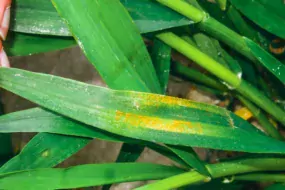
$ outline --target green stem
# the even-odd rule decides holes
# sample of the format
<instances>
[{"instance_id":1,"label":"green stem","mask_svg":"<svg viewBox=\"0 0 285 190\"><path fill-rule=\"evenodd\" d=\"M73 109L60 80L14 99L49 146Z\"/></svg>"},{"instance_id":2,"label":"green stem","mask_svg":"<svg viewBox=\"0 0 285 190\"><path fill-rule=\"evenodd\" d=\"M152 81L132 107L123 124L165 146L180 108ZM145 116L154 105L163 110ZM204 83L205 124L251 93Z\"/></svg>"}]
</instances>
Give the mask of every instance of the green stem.
<instances>
[{"instance_id":1,"label":"green stem","mask_svg":"<svg viewBox=\"0 0 285 190\"><path fill-rule=\"evenodd\" d=\"M258 108L253 104L245 98L239 95L238 94L238 99L248 108L253 115L258 121L266 132L271 136L274 138L281 140L284 140L284 138L275 128L271 123L263 112L263 111Z\"/></svg>"},{"instance_id":2,"label":"green stem","mask_svg":"<svg viewBox=\"0 0 285 190\"><path fill-rule=\"evenodd\" d=\"M221 10L225 11L226 10L227 0L217 0L217 2L219 5L221 9Z\"/></svg>"},{"instance_id":3,"label":"green stem","mask_svg":"<svg viewBox=\"0 0 285 190\"><path fill-rule=\"evenodd\" d=\"M235 176L234 179L235 180L251 181L255 181L270 182L285 182L285 174L271 174L263 173L259 173L257 174L247 174L239 176Z\"/></svg>"},{"instance_id":4,"label":"green stem","mask_svg":"<svg viewBox=\"0 0 285 190\"><path fill-rule=\"evenodd\" d=\"M251 158L243 159L232 161L215 164L210 164L206 165L210 174L211 174L212 178L217 178L229 176L239 174L252 172L265 171L281 171L285 169L285 158L256 158ZM209 180L209 177L202 175L195 171L191 171L186 173L177 175L155 183L151 184L138 188L139 190L160 189L168 189L175 188L195 183ZM185 179L186 176L189 179Z\"/></svg>"},{"instance_id":5,"label":"green stem","mask_svg":"<svg viewBox=\"0 0 285 190\"><path fill-rule=\"evenodd\" d=\"M210 178L206 176L202 175L195 171L192 171L188 172L173 176L157 182L137 188L137 190L152 190L150 189L157 190L155 189L164 190L172 189L176 188L191 184L193 184L205 181L210 181L211 178Z\"/></svg>"},{"instance_id":6,"label":"green stem","mask_svg":"<svg viewBox=\"0 0 285 190\"><path fill-rule=\"evenodd\" d=\"M263 171L281 171L285 169L285 159L283 158L256 158L252 157L254 158L250 158L232 161L215 164L210 165L206 165L209 171L213 178L216 178L245 173Z\"/></svg>"},{"instance_id":7,"label":"green stem","mask_svg":"<svg viewBox=\"0 0 285 190\"><path fill-rule=\"evenodd\" d=\"M251 53L251 51L246 44L243 37L239 35L239 34L230 29L213 18L212 17L208 17L208 18L199 23L198 26L202 31L205 31L215 38L223 42L243 55L250 59L251 61L256 62L256 60L255 56Z\"/></svg>"},{"instance_id":8,"label":"green stem","mask_svg":"<svg viewBox=\"0 0 285 190\"><path fill-rule=\"evenodd\" d=\"M213 18L203 11L198 9L182 0L171 1L167 0L156 0L160 3L174 10L192 20L197 23L199 23L198 26L200 29L209 33L214 37L222 41L227 44L234 49L244 55L250 59L254 61L256 61L255 57L252 54L250 50L247 46L242 36L225 26ZM199 19L197 19L197 14L198 16L199 14Z\"/></svg>"},{"instance_id":9,"label":"green stem","mask_svg":"<svg viewBox=\"0 0 285 190\"><path fill-rule=\"evenodd\" d=\"M228 69L217 62L207 55L203 53L199 50L171 32L159 34L158 33L157 38L158 38L168 45L184 55L198 64L210 72L215 75L223 81L224 81L229 85L231 89L235 89L241 94L246 97L273 116L283 124L285 125L285 112L278 106L269 99L258 90L246 82L239 78L232 72Z\"/></svg>"},{"instance_id":10,"label":"green stem","mask_svg":"<svg viewBox=\"0 0 285 190\"><path fill-rule=\"evenodd\" d=\"M192 6L188 3L182 0L174 0L176 1L168 0L156 0L160 3L166 6L170 7L174 10L189 18L190 18L195 22L201 22L205 17L206 13L203 12L196 8Z\"/></svg>"},{"instance_id":11,"label":"green stem","mask_svg":"<svg viewBox=\"0 0 285 190\"><path fill-rule=\"evenodd\" d=\"M168 45L184 55L194 61L207 70L223 80L224 81L228 82L233 88L238 87L241 81L240 80L237 76L225 67L218 63L210 57L205 54L199 50L198 49L174 34L170 32L166 32L168 33L162 33L157 35L157 39L158 38Z\"/></svg>"}]
</instances>

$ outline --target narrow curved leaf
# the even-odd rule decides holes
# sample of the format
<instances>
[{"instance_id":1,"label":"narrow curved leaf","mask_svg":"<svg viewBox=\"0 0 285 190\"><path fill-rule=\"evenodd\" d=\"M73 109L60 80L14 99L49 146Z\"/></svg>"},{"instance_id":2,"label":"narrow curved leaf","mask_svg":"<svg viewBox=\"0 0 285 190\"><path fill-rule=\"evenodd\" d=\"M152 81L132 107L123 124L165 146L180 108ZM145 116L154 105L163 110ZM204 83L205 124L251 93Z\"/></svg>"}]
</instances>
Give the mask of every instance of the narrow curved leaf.
<instances>
[{"instance_id":1,"label":"narrow curved leaf","mask_svg":"<svg viewBox=\"0 0 285 190\"><path fill-rule=\"evenodd\" d=\"M53 167L71 155L79 150L90 142L91 138L95 138L107 141L121 142L144 145L150 148L184 166L186 164L167 148L154 143L146 142L120 136L100 130L62 116L40 108L34 108L27 110L11 113L0 117L0 133L32 132L41 132L32 139L17 156L5 163L0 169L0 173L22 170L49 167ZM46 156L42 156L46 151L51 152ZM43 132L55 133L57 134L49 134ZM69 136L62 136L67 135Z\"/></svg>"},{"instance_id":2,"label":"narrow curved leaf","mask_svg":"<svg viewBox=\"0 0 285 190\"><path fill-rule=\"evenodd\" d=\"M109 141L120 142L124 141L129 143L134 142L134 140L127 138L108 133L104 131L99 130L84 124L68 118L39 108L32 109L16 112L4 115L0 117L0 133L5 133L28 132L39 132L60 134L65 135L82 137L91 138L96 138Z\"/></svg>"},{"instance_id":3,"label":"narrow curved leaf","mask_svg":"<svg viewBox=\"0 0 285 190\"><path fill-rule=\"evenodd\" d=\"M52 35L65 36L72 36L68 28L62 19L58 15L51 2L44 0L13 0L11 26L10 30L27 33L38 34ZM189 20L175 12L168 9L150 0L120 0L129 12L138 28L141 33L146 33L165 29L185 25L192 24L193 22Z\"/></svg>"},{"instance_id":4,"label":"narrow curved leaf","mask_svg":"<svg viewBox=\"0 0 285 190\"><path fill-rule=\"evenodd\" d=\"M155 69L161 86L162 92L166 92L169 78L170 67L171 57L171 48L167 45L159 40L155 39L154 41L154 45L152 51L152 58Z\"/></svg>"},{"instance_id":5,"label":"narrow curved leaf","mask_svg":"<svg viewBox=\"0 0 285 190\"><path fill-rule=\"evenodd\" d=\"M64 37L42 36L36 35L32 35L15 32L10 32L7 39L3 42L4 47L6 52L9 56L25 56L39 53L53 51L63 49L74 46L77 44L73 38Z\"/></svg>"},{"instance_id":6,"label":"narrow curved leaf","mask_svg":"<svg viewBox=\"0 0 285 190\"><path fill-rule=\"evenodd\" d=\"M140 91L149 91L159 93L161 92L160 86L152 63L142 39L140 35L127 12L118 0L110 1L101 1L85 0L85 2L68 0L64 1L53 0L54 5L60 14L66 21L79 45L90 61L96 68L101 75L103 79L110 88L117 89L124 89Z\"/></svg>"},{"instance_id":7,"label":"narrow curved leaf","mask_svg":"<svg viewBox=\"0 0 285 190\"><path fill-rule=\"evenodd\" d=\"M54 76L34 73L17 69L5 68L0 68L0 85L4 88L13 92L38 104L49 109L87 124L109 132L137 139L159 142L174 145L194 146L226 150L232 150L248 152L265 153L285 153L285 148L284 143L263 135L247 122L228 111L218 107L160 95L126 91L118 91L90 85L75 81Z\"/></svg>"},{"instance_id":8,"label":"narrow curved leaf","mask_svg":"<svg viewBox=\"0 0 285 190\"><path fill-rule=\"evenodd\" d=\"M17 171L31 169L48 167L52 167L60 163L70 156L78 151L89 143L91 139L79 137L75 138L71 136L64 136L55 134L41 133L38 134L31 140L29 142L19 154L11 159L0 168L0 173L12 172Z\"/></svg>"},{"instance_id":9,"label":"narrow curved leaf","mask_svg":"<svg viewBox=\"0 0 285 190\"><path fill-rule=\"evenodd\" d=\"M285 15L284 17L285 6L284 2L281 0L248 0L231 0L231 3L247 17L250 19L258 25L268 31L282 38L285 38L285 27L281 27L285 25Z\"/></svg>"},{"instance_id":10,"label":"narrow curved leaf","mask_svg":"<svg viewBox=\"0 0 285 190\"><path fill-rule=\"evenodd\" d=\"M188 147L177 146L169 145L167 146L186 163L190 166L197 170L200 173L207 176L210 176L210 174L205 165L207 164L205 163L199 159L199 158L192 148Z\"/></svg>"},{"instance_id":11,"label":"narrow curved leaf","mask_svg":"<svg viewBox=\"0 0 285 190\"><path fill-rule=\"evenodd\" d=\"M251 40L247 38L244 38L245 41L247 45L250 49L252 53L259 61L259 62L263 64L263 66L267 68L273 74L284 84L285 84L285 74L284 76L285 70L285 65L272 56L267 52Z\"/></svg>"},{"instance_id":12,"label":"narrow curved leaf","mask_svg":"<svg viewBox=\"0 0 285 190\"><path fill-rule=\"evenodd\" d=\"M147 33L157 31L159 31L171 28L180 26L193 24L194 22L188 19L174 11L170 10L166 7L162 6L156 2L155 2L151 0L120 0L121 2L126 8L130 14L141 33Z\"/></svg>"},{"instance_id":13,"label":"narrow curved leaf","mask_svg":"<svg viewBox=\"0 0 285 190\"><path fill-rule=\"evenodd\" d=\"M60 168L52 169L41 169L33 170L21 171L10 173L0 174L0 187L4 189L19 189L19 183L22 189L66 189L83 187L96 186L113 183L126 182L132 181L161 179L182 173L183 170L174 167L159 165L143 163L125 163L117 164L113 163L111 164L93 164L77 166L64 169Z\"/></svg>"},{"instance_id":14,"label":"narrow curved leaf","mask_svg":"<svg viewBox=\"0 0 285 190\"><path fill-rule=\"evenodd\" d=\"M228 10L227 13L227 15L241 35L242 35L251 39L256 42L258 42L258 32L253 29L244 19L240 13L235 7L231 5Z\"/></svg>"}]
</instances>

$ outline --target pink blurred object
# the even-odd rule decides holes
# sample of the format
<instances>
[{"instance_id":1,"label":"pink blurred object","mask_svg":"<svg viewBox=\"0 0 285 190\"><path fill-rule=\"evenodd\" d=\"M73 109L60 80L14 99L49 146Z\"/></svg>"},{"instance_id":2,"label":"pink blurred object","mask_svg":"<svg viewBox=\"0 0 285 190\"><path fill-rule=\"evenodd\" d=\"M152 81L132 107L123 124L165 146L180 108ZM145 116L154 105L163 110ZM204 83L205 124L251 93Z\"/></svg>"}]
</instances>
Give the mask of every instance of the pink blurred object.
<instances>
[{"instance_id":1,"label":"pink blurred object","mask_svg":"<svg viewBox=\"0 0 285 190\"><path fill-rule=\"evenodd\" d=\"M10 18L10 14L11 0L0 0L0 63L0 67L10 67L9 61L7 56L4 50L2 45L2 41L1 40L5 40L7 35L9 26Z\"/></svg>"},{"instance_id":2,"label":"pink blurred object","mask_svg":"<svg viewBox=\"0 0 285 190\"><path fill-rule=\"evenodd\" d=\"M0 38L1 36L2 40L5 40L8 32L10 18L10 14L11 0L1 0L0 3Z\"/></svg>"}]
</instances>

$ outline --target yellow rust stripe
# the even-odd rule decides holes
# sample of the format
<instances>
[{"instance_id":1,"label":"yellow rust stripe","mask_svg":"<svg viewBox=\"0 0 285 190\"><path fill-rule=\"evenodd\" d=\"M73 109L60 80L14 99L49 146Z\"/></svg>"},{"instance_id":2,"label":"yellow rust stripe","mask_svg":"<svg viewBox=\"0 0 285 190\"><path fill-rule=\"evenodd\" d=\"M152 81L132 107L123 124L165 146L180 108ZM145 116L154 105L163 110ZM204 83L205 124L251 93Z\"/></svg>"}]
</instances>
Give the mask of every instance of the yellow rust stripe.
<instances>
[{"instance_id":1,"label":"yellow rust stripe","mask_svg":"<svg viewBox=\"0 0 285 190\"><path fill-rule=\"evenodd\" d=\"M145 116L129 113L122 112L117 110L116 113L115 120L121 122L122 122L133 127L142 127L150 129L168 132L185 133L197 134L201 134L203 133L203 129L201 124L199 123L194 123L194 124L190 122L178 120L174 120L164 119L156 117Z\"/></svg>"}]
</instances>

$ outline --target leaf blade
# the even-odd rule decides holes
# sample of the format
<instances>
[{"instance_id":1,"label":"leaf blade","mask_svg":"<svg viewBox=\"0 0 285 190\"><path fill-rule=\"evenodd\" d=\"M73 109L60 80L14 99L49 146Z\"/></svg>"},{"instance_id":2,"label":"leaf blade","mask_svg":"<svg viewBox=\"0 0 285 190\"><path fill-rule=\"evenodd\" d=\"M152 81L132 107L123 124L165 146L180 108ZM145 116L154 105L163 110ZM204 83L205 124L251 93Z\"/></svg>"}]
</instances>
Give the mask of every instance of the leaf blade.
<instances>
[{"instance_id":1,"label":"leaf blade","mask_svg":"<svg viewBox=\"0 0 285 190\"><path fill-rule=\"evenodd\" d=\"M282 38L285 38L285 31L284 27L280 27L280 25L284 25L285 23L285 19L284 15L285 5L281 2L283 1L269 1L271 2L265 1L261 2L260 0L253 0L249 1L245 0L231 0L231 3L247 17L257 24L258 25L268 31ZM277 6L268 6L268 4L272 5L273 4L279 4L279 9L276 9ZM279 15L279 11L275 11L283 8L283 14ZM262 4L265 2L267 2L267 4ZM257 10L253 12L252 10Z\"/></svg>"},{"instance_id":2,"label":"leaf blade","mask_svg":"<svg viewBox=\"0 0 285 190\"><path fill-rule=\"evenodd\" d=\"M244 38L244 39L247 45L250 49L252 53L259 61L265 67L275 76L283 83L281 84L285 84L285 75L284 77L285 70L285 66L278 60L274 57L272 56L258 45L251 40L245 37Z\"/></svg>"},{"instance_id":3,"label":"leaf blade","mask_svg":"<svg viewBox=\"0 0 285 190\"><path fill-rule=\"evenodd\" d=\"M8 34L8 39L3 42L5 49L6 53L10 56L25 56L39 53L53 51L68 48L76 45L76 42L71 38L63 38L48 36L28 35L29 34L16 33L12 32Z\"/></svg>"},{"instance_id":4,"label":"leaf blade","mask_svg":"<svg viewBox=\"0 0 285 190\"><path fill-rule=\"evenodd\" d=\"M75 188L92 186L96 186L105 184L132 181L146 180L155 179L159 179L171 176L183 172L183 170L173 167L160 165L141 163L115 163L117 164L112 163L110 164L93 164L77 166L63 169L62 168L50 169L42 169L22 171L11 173L1 174L0 184L1 188L7 189L11 189L18 188L20 183L22 188L27 189L58 189ZM16 179L18 183L14 183Z\"/></svg>"},{"instance_id":5,"label":"leaf blade","mask_svg":"<svg viewBox=\"0 0 285 190\"><path fill-rule=\"evenodd\" d=\"M58 15L56 11L53 7L50 1L40 0L15 0L14 6L12 6L12 17L10 30L18 32L37 34L53 35L62 36L72 36L69 30L63 21ZM156 3L149 0L134 0L130 1L126 0L121 0L121 1L127 9L134 20L138 28L141 33L147 33L190 24L194 24L191 20L187 19L173 11L171 11L161 6Z\"/></svg>"},{"instance_id":6,"label":"leaf blade","mask_svg":"<svg viewBox=\"0 0 285 190\"><path fill-rule=\"evenodd\" d=\"M251 152L284 153L284 143L265 136L259 132L249 124L232 113L214 106L196 103L185 100L159 95L125 91L115 91L49 75L37 74L30 72L16 69L0 68L0 85L4 88L20 95L47 108L77 120L113 133L128 137L150 141L155 141L173 145L194 146L227 150L231 150ZM62 87L58 93L58 86ZM130 127L133 130L125 130ZM35 84L37 87L35 91Z\"/></svg>"}]
</instances>

